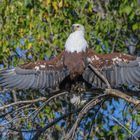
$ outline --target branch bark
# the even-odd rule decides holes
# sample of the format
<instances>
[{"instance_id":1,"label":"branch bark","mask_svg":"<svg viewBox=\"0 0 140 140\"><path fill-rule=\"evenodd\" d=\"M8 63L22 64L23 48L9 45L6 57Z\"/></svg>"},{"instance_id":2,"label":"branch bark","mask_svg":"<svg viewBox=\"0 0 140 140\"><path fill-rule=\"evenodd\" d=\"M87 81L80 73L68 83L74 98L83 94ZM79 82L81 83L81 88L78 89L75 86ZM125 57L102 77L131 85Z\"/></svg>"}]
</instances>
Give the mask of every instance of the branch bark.
<instances>
[{"instance_id":1,"label":"branch bark","mask_svg":"<svg viewBox=\"0 0 140 140\"><path fill-rule=\"evenodd\" d=\"M140 100L139 100L128 95L122 92L115 89L106 89L105 92L106 94L114 96L119 97L127 101L127 102L132 103L137 106L138 105L140 104Z\"/></svg>"},{"instance_id":2,"label":"branch bark","mask_svg":"<svg viewBox=\"0 0 140 140\"><path fill-rule=\"evenodd\" d=\"M46 100L40 108L39 108L34 116L34 119L38 114L49 102L55 98L56 98L63 95L70 93L68 92L63 92L52 96Z\"/></svg>"},{"instance_id":3,"label":"branch bark","mask_svg":"<svg viewBox=\"0 0 140 140\"><path fill-rule=\"evenodd\" d=\"M107 96L105 95L107 94L104 94L100 95L93 99L85 105L78 115L77 119L73 126L67 134L64 139L65 140L69 140L69 139L73 140L76 132L76 130L78 126L78 125L84 116L85 115L87 114L90 109L92 109L92 108L103 100L103 97Z\"/></svg>"},{"instance_id":4,"label":"branch bark","mask_svg":"<svg viewBox=\"0 0 140 140\"><path fill-rule=\"evenodd\" d=\"M21 104L27 104L34 103L40 101L45 101L47 99L44 97L42 97L37 99L24 101L19 101L6 105L4 105L0 107L0 111L5 109L9 107Z\"/></svg>"},{"instance_id":5,"label":"branch bark","mask_svg":"<svg viewBox=\"0 0 140 140\"><path fill-rule=\"evenodd\" d=\"M111 86L107 79L104 77L105 76L98 71L100 70L98 70L90 64L89 63L89 67L102 79L106 84L109 89L111 89Z\"/></svg>"}]
</instances>

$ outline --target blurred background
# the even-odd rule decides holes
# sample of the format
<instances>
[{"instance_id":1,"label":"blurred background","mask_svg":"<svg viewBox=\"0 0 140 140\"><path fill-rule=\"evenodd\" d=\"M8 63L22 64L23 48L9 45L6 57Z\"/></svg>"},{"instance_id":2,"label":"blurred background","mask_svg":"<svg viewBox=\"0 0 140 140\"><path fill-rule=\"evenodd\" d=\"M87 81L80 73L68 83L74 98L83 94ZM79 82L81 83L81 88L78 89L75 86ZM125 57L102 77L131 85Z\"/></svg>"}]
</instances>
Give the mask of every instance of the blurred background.
<instances>
[{"instance_id":1,"label":"blurred background","mask_svg":"<svg viewBox=\"0 0 140 140\"><path fill-rule=\"evenodd\" d=\"M101 53L124 52L130 54L140 56L140 0L59 0L0 0L0 68L7 67L11 68L25 62L33 61L41 59L42 60L48 60L59 54L64 48L65 41L70 33L72 24L79 23L84 25L86 31L85 36L88 42L90 48L94 49L96 52ZM79 128L77 132L76 140L96 139L111 140L122 140L132 138L130 133L123 128L118 122L122 124L134 133L139 128L140 120L140 116L139 111L133 109L133 105L126 103L123 99L110 98L109 100L96 107L90 111L80 124ZM41 101L32 108L25 110L20 114L21 119L11 123L9 123L3 114L4 113L14 110L14 107L1 113L0 120L0 139L4 140L8 139L23 139L27 140L32 139L36 131L33 131L38 128L43 128L48 121L60 116L70 108L66 103L67 100L61 99L59 101L55 100L53 107L46 106L43 111L39 113L35 121L23 118L21 116L27 115L28 116L33 113L34 107L43 105ZM62 135L72 124L76 118L76 114L74 114L71 118L62 120L51 128L47 130L39 137L40 140L53 139L59 140ZM44 95L44 93L40 92L35 93L31 92L20 91L17 95L20 100L33 99ZM1 105L13 102L13 97L11 92L0 92L0 103ZM13 118L18 115L13 114ZM17 130L21 130L18 133ZM117 122L114 117L118 120ZM55 132L56 138L54 135ZM73 108L73 104L71 108Z\"/></svg>"},{"instance_id":2,"label":"blurred background","mask_svg":"<svg viewBox=\"0 0 140 140\"><path fill-rule=\"evenodd\" d=\"M140 26L140 5L139 1L135 0L119 0L117 1L111 0L60 0L0 0L0 63L6 65L13 63L12 65L16 65L26 59L26 61L30 59L47 59L53 55L57 55L64 47L66 39L70 33L72 24L77 23L84 24L86 31L86 38L90 47L96 51L102 53L109 53L113 51L135 53L139 53L134 50L139 50Z\"/></svg>"}]
</instances>

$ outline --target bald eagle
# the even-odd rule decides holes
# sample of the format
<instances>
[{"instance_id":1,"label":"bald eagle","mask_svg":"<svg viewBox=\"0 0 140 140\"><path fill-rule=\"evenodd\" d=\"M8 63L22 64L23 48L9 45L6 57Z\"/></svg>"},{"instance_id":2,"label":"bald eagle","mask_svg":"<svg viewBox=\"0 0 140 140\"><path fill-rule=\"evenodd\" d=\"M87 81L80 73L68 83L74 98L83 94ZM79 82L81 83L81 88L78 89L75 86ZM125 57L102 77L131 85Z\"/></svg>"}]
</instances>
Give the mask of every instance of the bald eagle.
<instances>
[{"instance_id":1,"label":"bald eagle","mask_svg":"<svg viewBox=\"0 0 140 140\"><path fill-rule=\"evenodd\" d=\"M83 25L77 24L73 24L72 27L72 32L66 41L65 46L65 50L59 55L53 59L49 61L42 60L42 61L31 62L11 69L4 69L0 71L0 86L4 88L19 89L36 89L53 88L60 87L60 85L76 81L80 79L80 80L89 84L92 86L99 88L106 88L106 85L102 79L91 69L91 65L103 74L109 82L112 87L119 87L124 84L130 84L140 86L140 59L133 56L122 53L100 54L95 53L94 51L88 48L88 44L84 37L85 30Z\"/></svg>"}]
</instances>

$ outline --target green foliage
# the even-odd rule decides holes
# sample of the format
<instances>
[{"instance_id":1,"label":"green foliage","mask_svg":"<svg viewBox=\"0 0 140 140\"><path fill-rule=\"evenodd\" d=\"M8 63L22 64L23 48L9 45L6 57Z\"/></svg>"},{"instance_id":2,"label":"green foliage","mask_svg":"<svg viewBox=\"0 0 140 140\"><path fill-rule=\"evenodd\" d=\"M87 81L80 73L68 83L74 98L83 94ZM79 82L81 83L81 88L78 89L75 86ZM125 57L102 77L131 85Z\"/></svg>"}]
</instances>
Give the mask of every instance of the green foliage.
<instances>
[{"instance_id":1,"label":"green foliage","mask_svg":"<svg viewBox=\"0 0 140 140\"><path fill-rule=\"evenodd\" d=\"M64 47L65 41L71 31L70 28L73 23L80 23L84 25L86 29L86 37L89 43L89 46L93 48L98 52L110 53L114 47L116 51L126 51L126 46L125 41L128 40L131 36L135 36L139 40L139 25L140 9L138 4L136 0L130 1L126 0L112 1L114 0L106 1L97 1L67 0L24 0L1 0L0 5L0 31L1 29L0 38L0 61L6 65L11 62L9 60L12 56L12 63L12 64L17 65L17 63L23 63L21 59L16 55L13 57L15 51L17 47L19 47L24 50L28 50L27 57L31 55L33 56L33 60L40 59L44 59L45 56L57 55ZM24 43L19 42L22 37L24 39ZM137 45L139 47L139 41Z\"/></svg>"}]
</instances>

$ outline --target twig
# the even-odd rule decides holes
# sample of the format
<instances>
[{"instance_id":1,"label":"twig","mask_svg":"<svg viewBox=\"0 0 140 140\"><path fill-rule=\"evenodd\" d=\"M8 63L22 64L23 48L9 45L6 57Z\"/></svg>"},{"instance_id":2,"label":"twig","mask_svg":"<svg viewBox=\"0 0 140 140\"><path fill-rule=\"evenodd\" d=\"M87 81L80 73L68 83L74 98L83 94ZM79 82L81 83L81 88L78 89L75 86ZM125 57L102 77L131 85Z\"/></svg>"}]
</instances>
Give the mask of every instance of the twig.
<instances>
[{"instance_id":1,"label":"twig","mask_svg":"<svg viewBox=\"0 0 140 140\"><path fill-rule=\"evenodd\" d=\"M89 67L102 79L110 90L111 88L111 86L108 81L104 76L104 75L100 73L97 69L90 64L89 63Z\"/></svg>"},{"instance_id":2,"label":"twig","mask_svg":"<svg viewBox=\"0 0 140 140\"><path fill-rule=\"evenodd\" d=\"M9 107L21 104L25 104L34 103L40 101L45 101L47 99L44 97L42 97L37 99L24 101L19 101L6 105L0 107L0 110L3 110Z\"/></svg>"},{"instance_id":3,"label":"twig","mask_svg":"<svg viewBox=\"0 0 140 140\"><path fill-rule=\"evenodd\" d=\"M107 99L104 99L100 104L98 108L95 113L95 114L92 118L92 120L95 120L96 116L98 115L99 111L103 105L104 103ZM87 139L89 139L92 131L93 129L93 124L96 122L93 121L91 125Z\"/></svg>"},{"instance_id":4,"label":"twig","mask_svg":"<svg viewBox=\"0 0 140 140\"><path fill-rule=\"evenodd\" d=\"M12 93L14 102L18 102L17 101L16 91L14 90L12 90Z\"/></svg>"},{"instance_id":5,"label":"twig","mask_svg":"<svg viewBox=\"0 0 140 140\"><path fill-rule=\"evenodd\" d=\"M20 107L17 109L9 113L10 114L15 114L19 111L32 105L29 104L27 105L23 105L25 106Z\"/></svg>"},{"instance_id":6,"label":"twig","mask_svg":"<svg viewBox=\"0 0 140 140\"><path fill-rule=\"evenodd\" d=\"M77 109L71 112L69 112L65 114L60 117L55 119L44 127L42 128L37 129L25 130L20 130L13 128L9 128L5 126L2 127L5 127L7 129L18 132L29 132L42 131L41 133L45 132L44 131L52 126L61 120L67 117L72 114L79 112L81 109L80 107L79 109Z\"/></svg>"},{"instance_id":7,"label":"twig","mask_svg":"<svg viewBox=\"0 0 140 140\"><path fill-rule=\"evenodd\" d=\"M105 92L106 94L114 96L119 97L125 100L130 103L133 103L135 105L139 105L140 104L140 100L134 98L122 92L115 89L106 89Z\"/></svg>"},{"instance_id":8,"label":"twig","mask_svg":"<svg viewBox=\"0 0 140 140\"><path fill-rule=\"evenodd\" d=\"M136 138L135 136L131 131L120 122L114 117L112 115L112 119L115 121L127 131L136 139L134 140L138 140L137 136Z\"/></svg>"},{"instance_id":9,"label":"twig","mask_svg":"<svg viewBox=\"0 0 140 140\"><path fill-rule=\"evenodd\" d=\"M67 94L69 93L67 92L64 92L57 94L51 97L43 103L43 105L39 108L34 116L34 119L38 114L46 105L47 103L48 105L48 101L49 102L55 98L56 98L62 95Z\"/></svg>"},{"instance_id":10,"label":"twig","mask_svg":"<svg viewBox=\"0 0 140 140\"><path fill-rule=\"evenodd\" d=\"M116 42L117 40L121 29L117 30L115 38L113 44L111 53L113 53L115 49Z\"/></svg>"},{"instance_id":11,"label":"twig","mask_svg":"<svg viewBox=\"0 0 140 140\"><path fill-rule=\"evenodd\" d=\"M6 121L10 116L9 115L14 115L15 114L18 115L18 111L19 111L32 105L31 104L23 106L13 111L9 111L9 112L1 115L0 117L1 119L2 117L6 117ZM16 113L17 113L17 114ZM7 116L8 115L8 116Z\"/></svg>"},{"instance_id":12,"label":"twig","mask_svg":"<svg viewBox=\"0 0 140 140\"><path fill-rule=\"evenodd\" d=\"M42 133L44 132L49 128L61 120L67 117L72 114L79 112L81 109L80 107L79 109L77 109L71 112L68 112L68 113L61 116L62 117L57 118L53 121L48 124L43 128L38 129L38 131L34 136L32 139L33 140L38 140L38 138L41 134Z\"/></svg>"},{"instance_id":13,"label":"twig","mask_svg":"<svg viewBox=\"0 0 140 140\"><path fill-rule=\"evenodd\" d=\"M8 121L9 117L6 118L6 119L8 122L1 124L0 123L0 127L5 127L3 126L7 125L11 123L15 123L14 122L19 120L22 119L29 119L30 117L30 115L27 115L20 117L20 114L22 114L22 112L18 112L20 113L16 114L16 116L9 120ZM35 109L33 108L28 108L26 111Z\"/></svg>"},{"instance_id":14,"label":"twig","mask_svg":"<svg viewBox=\"0 0 140 140\"><path fill-rule=\"evenodd\" d=\"M107 95L105 94L101 94L103 95L100 95L93 99L85 105L81 111L80 112L78 116L76 121L73 126L67 134L64 139L65 140L69 140L69 139L73 140L77 127L84 115L87 114L88 111L94 107L92 106L95 106L96 105L103 100L102 98Z\"/></svg>"}]
</instances>

